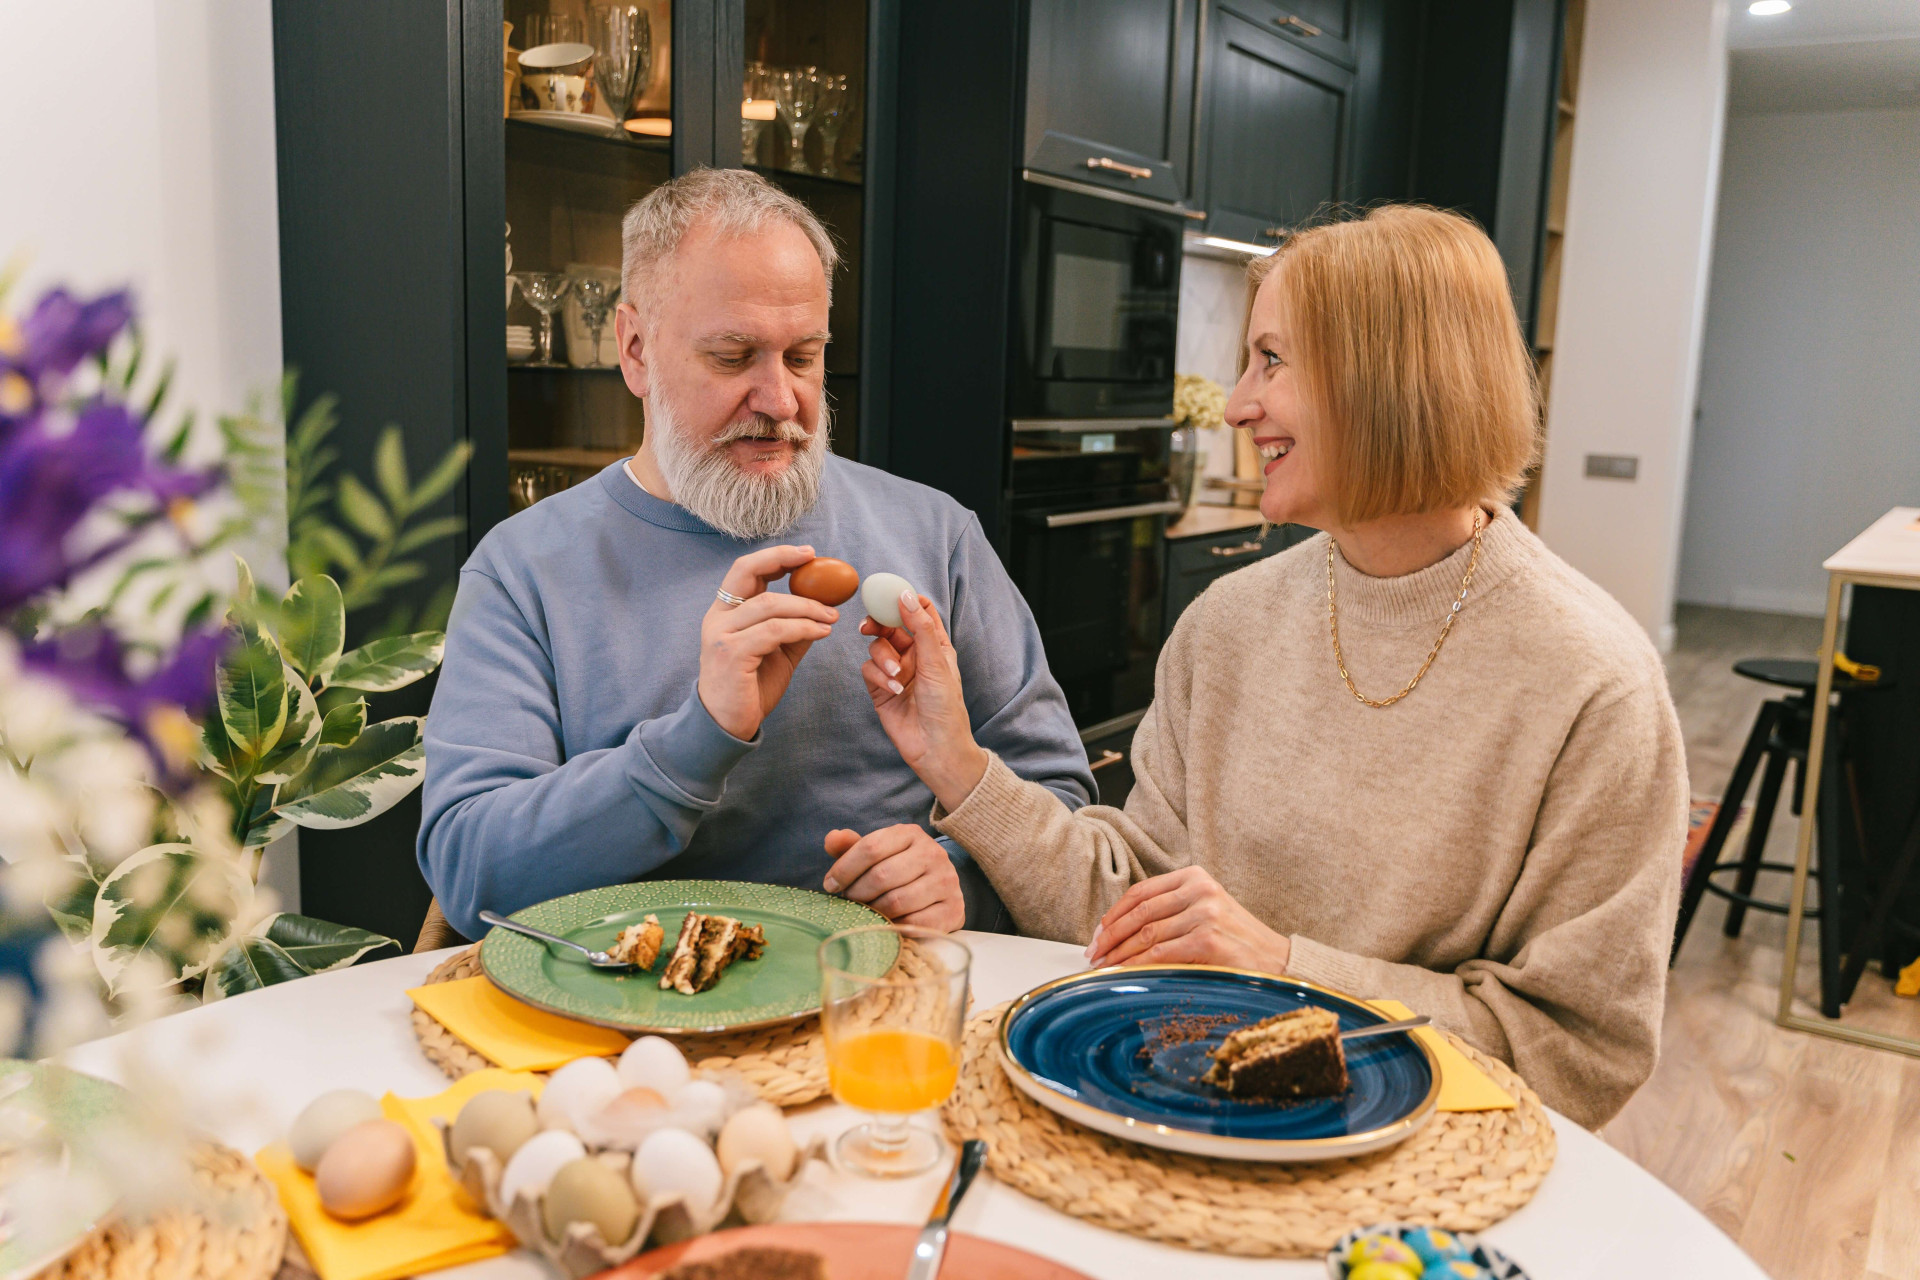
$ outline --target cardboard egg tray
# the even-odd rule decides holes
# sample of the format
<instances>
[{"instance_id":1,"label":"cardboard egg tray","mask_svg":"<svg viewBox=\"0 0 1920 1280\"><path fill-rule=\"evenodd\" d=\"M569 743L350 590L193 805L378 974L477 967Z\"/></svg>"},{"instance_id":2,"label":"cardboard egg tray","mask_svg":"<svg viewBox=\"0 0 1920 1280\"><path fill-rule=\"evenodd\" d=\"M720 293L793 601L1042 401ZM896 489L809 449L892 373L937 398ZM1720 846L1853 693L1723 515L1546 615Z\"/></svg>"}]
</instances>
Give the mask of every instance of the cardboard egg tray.
<instances>
[{"instance_id":1,"label":"cardboard egg tray","mask_svg":"<svg viewBox=\"0 0 1920 1280\"><path fill-rule=\"evenodd\" d=\"M662 1194L642 1203L636 1226L628 1239L613 1245L604 1240L596 1224L578 1222L569 1224L561 1241L550 1239L544 1223L544 1196L519 1195L508 1205L498 1194L503 1167L491 1149L474 1148L462 1167L455 1162L449 1126L441 1125L448 1168L454 1170L461 1189L492 1218L505 1224L522 1244L552 1261L574 1280L597 1273L631 1259L650 1242L657 1246L675 1243L737 1221L749 1224L771 1221L812 1160L826 1160L826 1140L817 1136L801 1147L790 1178L779 1181L757 1160L746 1160L725 1177L717 1203L703 1214L677 1194ZM589 1154L627 1178L633 1154L622 1149L589 1150Z\"/></svg>"}]
</instances>

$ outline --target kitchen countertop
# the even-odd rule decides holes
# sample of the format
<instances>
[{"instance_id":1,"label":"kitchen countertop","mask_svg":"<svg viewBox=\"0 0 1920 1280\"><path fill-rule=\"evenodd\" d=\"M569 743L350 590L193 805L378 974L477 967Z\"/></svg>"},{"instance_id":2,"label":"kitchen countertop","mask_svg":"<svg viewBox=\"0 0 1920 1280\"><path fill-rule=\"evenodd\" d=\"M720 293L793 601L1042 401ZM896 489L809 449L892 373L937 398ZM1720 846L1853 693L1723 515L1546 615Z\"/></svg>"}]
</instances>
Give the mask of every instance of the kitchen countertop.
<instances>
[{"instance_id":1,"label":"kitchen countertop","mask_svg":"<svg viewBox=\"0 0 1920 1280\"><path fill-rule=\"evenodd\" d=\"M1196 504L1188 507L1178 519L1169 523L1166 530L1166 538L1176 539L1217 534L1241 529L1256 528L1266 522L1256 507L1234 507Z\"/></svg>"}]
</instances>

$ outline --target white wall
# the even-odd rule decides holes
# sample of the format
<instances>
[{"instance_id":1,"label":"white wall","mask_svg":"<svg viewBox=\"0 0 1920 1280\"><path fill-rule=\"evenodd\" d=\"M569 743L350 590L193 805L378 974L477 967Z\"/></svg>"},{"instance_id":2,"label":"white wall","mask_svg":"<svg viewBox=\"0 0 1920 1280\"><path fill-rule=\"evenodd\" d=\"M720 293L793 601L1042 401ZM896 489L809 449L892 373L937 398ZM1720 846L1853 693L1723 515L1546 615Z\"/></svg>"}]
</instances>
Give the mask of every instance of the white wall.
<instances>
[{"instance_id":1,"label":"white wall","mask_svg":"<svg viewBox=\"0 0 1920 1280\"><path fill-rule=\"evenodd\" d=\"M1238 378L1238 351L1244 338L1247 278L1246 263L1190 254L1183 258L1176 358L1177 371L1210 377L1230 392ZM1234 442L1232 428L1221 427L1208 433L1201 446L1205 454L1201 475L1231 477L1234 473ZM1209 490L1202 486L1195 489L1196 502L1231 506L1232 496L1224 490Z\"/></svg>"},{"instance_id":2,"label":"white wall","mask_svg":"<svg viewBox=\"0 0 1920 1280\"><path fill-rule=\"evenodd\" d=\"M1540 532L1548 545L1621 601L1663 648L1669 647L1724 109L1726 22L1725 0L1590 0L1586 14L1540 511ZM1586 478L1583 458L1590 453L1638 455L1636 481Z\"/></svg>"},{"instance_id":3,"label":"white wall","mask_svg":"<svg viewBox=\"0 0 1920 1280\"><path fill-rule=\"evenodd\" d=\"M47 286L59 283L86 294L131 284L151 353L177 359L172 405L196 410L203 421L242 408L251 393L275 391L282 368L270 0L0 0L0 31L6 31L8 116L0 132L0 261L19 258L26 268L8 304L23 309ZM297 868L290 840L269 855L265 879L290 909L298 908ZM247 549L264 579L283 575L282 546ZM218 453L210 431L196 445L201 457Z\"/></svg>"},{"instance_id":4,"label":"white wall","mask_svg":"<svg viewBox=\"0 0 1920 1280\"><path fill-rule=\"evenodd\" d=\"M1819 562L1891 506L1920 502L1920 110L1733 116L1728 124L1679 587L1679 597L1690 602L1819 615L1824 609L1826 581Z\"/></svg>"}]
</instances>

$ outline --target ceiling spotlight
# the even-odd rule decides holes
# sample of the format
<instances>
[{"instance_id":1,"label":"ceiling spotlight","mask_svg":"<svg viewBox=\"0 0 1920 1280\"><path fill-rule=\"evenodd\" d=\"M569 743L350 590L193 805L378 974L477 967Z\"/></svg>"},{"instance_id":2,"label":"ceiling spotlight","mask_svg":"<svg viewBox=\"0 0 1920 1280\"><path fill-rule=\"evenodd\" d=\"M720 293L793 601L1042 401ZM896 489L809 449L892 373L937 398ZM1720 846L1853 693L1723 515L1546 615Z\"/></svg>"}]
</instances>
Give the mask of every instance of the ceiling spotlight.
<instances>
[{"instance_id":1,"label":"ceiling spotlight","mask_svg":"<svg viewBox=\"0 0 1920 1280\"><path fill-rule=\"evenodd\" d=\"M1789 12L1792 6L1789 0L1755 0L1748 6L1748 13L1757 16L1775 16Z\"/></svg>"}]
</instances>

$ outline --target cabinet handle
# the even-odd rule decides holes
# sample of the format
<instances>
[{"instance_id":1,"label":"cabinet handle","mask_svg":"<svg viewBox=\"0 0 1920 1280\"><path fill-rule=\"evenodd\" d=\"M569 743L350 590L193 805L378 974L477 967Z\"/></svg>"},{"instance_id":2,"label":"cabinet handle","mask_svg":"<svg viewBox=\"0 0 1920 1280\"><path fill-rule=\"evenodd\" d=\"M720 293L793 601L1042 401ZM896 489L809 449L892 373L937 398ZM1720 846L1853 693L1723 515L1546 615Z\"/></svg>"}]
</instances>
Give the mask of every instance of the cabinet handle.
<instances>
[{"instance_id":1,"label":"cabinet handle","mask_svg":"<svg viewBox=\"0 0 1920 1280\"><path fill-rule=\"evenodd\" d=\"M1256 539L1229 546L1213 546L1209 548L1209 553L1216 557L1233 557L1253 553L1262 549L1263 543Z\"/></svg>"},{"instance_id":2,"label":"cabinet handle","mask_svg":"<svg viewBox=\"0 0 1920 1280\"><path fill-rule=\"evenodd\" d=\"M1263 229L1261 234L1265 236L1277 239L1284 239L1289 233L1287 228L1278 226L1268 227Z\"/></svg>"},{"instance_id":3,"label":"cabinet handle","mask_svg":"<svg viewBox=\"0 0 1920 1280\"><path fill-rule=\"evenodd\" d=\"M1115 172L1136 180L1153 177L1153 169L1120 162L1108 157L1088 158L1086 165L1089 170Z\"/></svg>"},{"instance_id":4,"label":"cabinet handle","mask_svg":"<svg viewBox=\"0 0 1920 1280\"><path fill-rule=\"evenodd\" d=\"M1274 24L1283 28L1290 28L1302 35L1309 38L1323 35L1322 29L1292 15L1271 19Z\"/></svg>"},{"instance_id":5,"label":"cabinet handle","mask_svg":"<svg viewBox=\"0 0 1920 1280\"><path fill-rule=\"evenodd\" d=\"M1103 750L1100 759L1090 764L1090 772L1095 772L1125 760L1124 753L1110 750Z\"/></svg>"}]
</instances>

